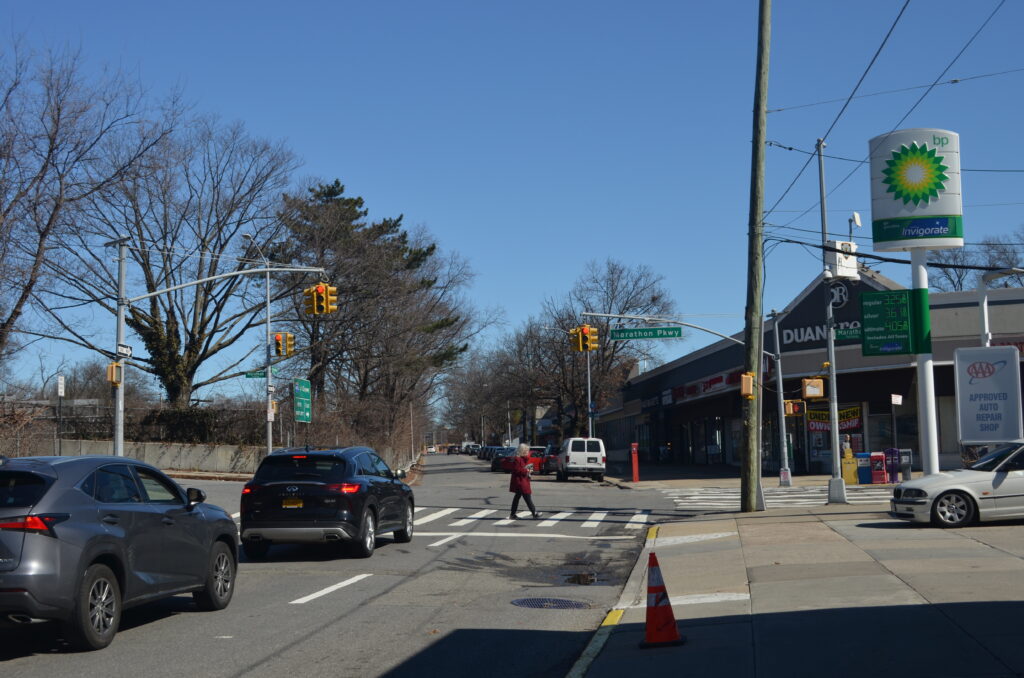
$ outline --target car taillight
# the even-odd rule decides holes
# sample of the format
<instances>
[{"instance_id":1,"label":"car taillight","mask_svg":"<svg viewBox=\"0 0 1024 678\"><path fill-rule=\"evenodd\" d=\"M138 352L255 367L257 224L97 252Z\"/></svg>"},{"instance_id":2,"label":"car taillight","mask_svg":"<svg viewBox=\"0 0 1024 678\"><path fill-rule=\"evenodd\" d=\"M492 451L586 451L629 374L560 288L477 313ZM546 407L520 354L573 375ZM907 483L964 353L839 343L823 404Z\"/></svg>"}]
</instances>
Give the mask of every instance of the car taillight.
<instances>
[{"instance_id":1,"label":"car taillight","mask_svg":"<svg viewBox=\"0 0 1024 678\"><path fill-rule=\"evenodd\" d=\"M252 493L253 492L253 488L247 485L242 488L241 494L243 495L247 495Z\"/></svg>"},{"instance_id":2,"label":"car taillight","mask_svg":"<svg viewBox=\"0 0 1024 678\"><path fill-rule=\"evenodd\" d=\"M342 483L338 484L330 484L326 486L327 490L332 492L346 494L351 494L359 492L362 487L359 483Z\"/></svg>"},{"instance_id":3,"label":"car taillight","mask_svg":"<svg viewBox=\"0 0 1024 678\"><path fill-rule=\"evenodd\" d=\"M602 464L605 464L606 462L606 458L603 454L602 456Z\"/></svg>"},{"instance_id":4,"label":"car taillight","mask_svg":"<svg viewBox=\"0 0 1024 678\"><path fill-rule=\"evenodd\" d=\"M43 514L41 515L30 515L4 519L0 524L0 529L5 530L11 530L37 533L41 533L51 536L56 536L53 531L53 526L69 518L69 514Z\"/></svg>"}]
</instances>

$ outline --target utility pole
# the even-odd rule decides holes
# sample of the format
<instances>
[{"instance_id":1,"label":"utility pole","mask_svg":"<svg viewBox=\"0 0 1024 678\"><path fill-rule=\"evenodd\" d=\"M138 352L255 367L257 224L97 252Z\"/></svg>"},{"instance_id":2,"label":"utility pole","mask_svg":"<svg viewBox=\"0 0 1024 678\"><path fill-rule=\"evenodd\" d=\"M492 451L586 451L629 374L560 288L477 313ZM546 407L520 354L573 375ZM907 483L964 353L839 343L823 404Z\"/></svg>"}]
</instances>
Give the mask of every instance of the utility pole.
<instances>
[{"instance_id":1,"label":"utility pole","mask_svg":"<svg viewBox=\"0 0 1024 678\"><path fill-rule=\"evenodd\" d=\"M754 98L749 219L748 228L748 269L744 340L745 348L744 372L758 373L762 350L763 234L764 177L766 128L766 112L769 60L771 0L759 0L758 47ZM758 446L759 423L757 419L758 407L753 400L745 400L743 406L744 430L741 469L741 512L757 511L757 490L759 475L760 453Z\"/></svg>"},{"instance_id":2,"label":"utility pole","mask_svg":"<svg viewBox=\"0 0 1024 678\"><path fill-rule=\"evenodd\" d=\"M822 152L825 145L824 139L818 139L816 146L819 168L820 214L822 233L822 257L823 271L822 280L825 296L827 356L828 365L829 397L830 443L832 450L832 476L829 480L828 491L828 503L848 503L845 488L845 482L841 474L841 466L836 375L835 354L835 324L833 314L831 283L832 275L827 263L827 216L823 156Z\"/></svg>"}]
</instances>

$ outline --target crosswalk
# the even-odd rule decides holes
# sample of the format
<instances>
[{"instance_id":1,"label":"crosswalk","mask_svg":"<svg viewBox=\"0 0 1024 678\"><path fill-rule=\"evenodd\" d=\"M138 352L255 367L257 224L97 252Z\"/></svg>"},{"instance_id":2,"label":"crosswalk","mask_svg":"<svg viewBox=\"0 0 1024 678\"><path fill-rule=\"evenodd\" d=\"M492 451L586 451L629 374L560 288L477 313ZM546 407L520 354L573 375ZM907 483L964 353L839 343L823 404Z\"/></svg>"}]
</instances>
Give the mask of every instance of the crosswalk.
<instances>
[{"instance_id":1,"label":"crosswalk","mask_svg":"<svg viewBox=\"0 0 1024 678\"><path fill-rule=\"evenodd\" d=\"M429 530L444 527L466 527L470 526L503 527L519 524L525 524L538 529L590 529L602 527L617 527L629 530L640 530L651 524L651 510L641 509L611 509L599 511L563 511L555 513L544 513L538 521L531 520L531 514L527 511L521 511L517 513L518 520L510 519L505 512L492 509L417 506L415 510L415 525L417 529L427 524Z\"/></svg>"},{"instance_id":2,"label":"crosswalk","mask_svg":"<svg viewBox=\"0 0 1024 678\"><path fill-rule=\"evenodd\" d=\"M672 499L677 510L693 512L698 511L737 511L740 506L740 488L723 488L707 487L705 488L665 489L660 491ZM827 503L828 491L826 486L815 486L811 487L764 487L764 498L766 508L817 506ZM847 499L850 504L862 505L869 504L886 504L893 494L890 486L847 486L846 491Z\"/></svg>"}]
</instances>

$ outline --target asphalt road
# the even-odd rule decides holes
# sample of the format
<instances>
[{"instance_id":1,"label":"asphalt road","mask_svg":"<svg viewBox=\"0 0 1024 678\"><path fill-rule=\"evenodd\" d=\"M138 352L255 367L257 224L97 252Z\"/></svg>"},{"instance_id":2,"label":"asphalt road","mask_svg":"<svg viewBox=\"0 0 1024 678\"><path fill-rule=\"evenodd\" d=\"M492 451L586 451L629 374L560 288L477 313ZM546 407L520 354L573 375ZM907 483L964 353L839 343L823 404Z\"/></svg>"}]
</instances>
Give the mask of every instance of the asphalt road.
<instances>
[{"instance_id":1,"label":"asphalt road","mask_svg":"<svg viewBox=\"0 0 1024 678\"><path fill-rule=\"evenodd\" d=\"M371 559L355 559L335 547L275 546L264 562L241 562L233 603L223 612L198 613L189 596L181 596L126 611L115 643L103 651L79 654L68 651L51 624L3 632L0 638L0 671L23 678L90 675L146 677L165 676L564 676L620 593L639 552L648 524L677 516L671 498L654 491L630 490L580 479L558 484L552 476L534 478L534 498L545 519L509 522L508 476L469 456L427 456L423 476L415 487L417 528L412 543L398 544L383 536ZM188 480L181 484L206 489L209 501L237 513L241 483Z\"/></svg>"}]
</instances>

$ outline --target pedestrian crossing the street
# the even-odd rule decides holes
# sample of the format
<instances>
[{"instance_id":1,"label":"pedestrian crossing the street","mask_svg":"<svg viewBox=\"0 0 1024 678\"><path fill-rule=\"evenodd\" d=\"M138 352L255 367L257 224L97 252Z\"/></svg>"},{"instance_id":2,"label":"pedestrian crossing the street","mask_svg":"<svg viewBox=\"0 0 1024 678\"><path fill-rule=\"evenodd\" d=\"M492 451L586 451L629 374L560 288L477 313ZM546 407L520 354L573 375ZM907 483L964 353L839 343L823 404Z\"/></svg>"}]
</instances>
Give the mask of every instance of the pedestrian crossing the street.
<instances>
[{"instance_id":1,"label":"pedestrian crossing the street","mask_svg":"<svg viewBox=\"0 0 1024 678\"><path fill-rule=\"evenodd\" d=\"M737 511L740 507L740 488L725 488L708 487L702 488L664 489L660 491L673 500L677 509L684 511ZM763 487L766 508L777 508L811 506L820 506L828 502L828 486L810 486L806 487ZM852 505L887 504L892 495L892 488L888 486L847 486L846 491L847 501Z\"/></svg>"},{"instance_id":2,"label":"pedestrian crossing the street","mask_svg":"<svg viewBox=\"0 0 1024 678\"><path fill-rule=\"evenodd\" d=\"M573 530L616 527L632 531L646 528L652 521L650 510L628 509L611 509L603 511L566 511L551 513L543 513L540 520L533 521L529 511L521 511L517 513L517 520L510 519L505 512L494 509L486 509L419 506L415 508L415 524L417 528L429 524L429 529L468 527L472 526L501 527L522 524L539 529Z\"/></svg>"}]
</instances>

